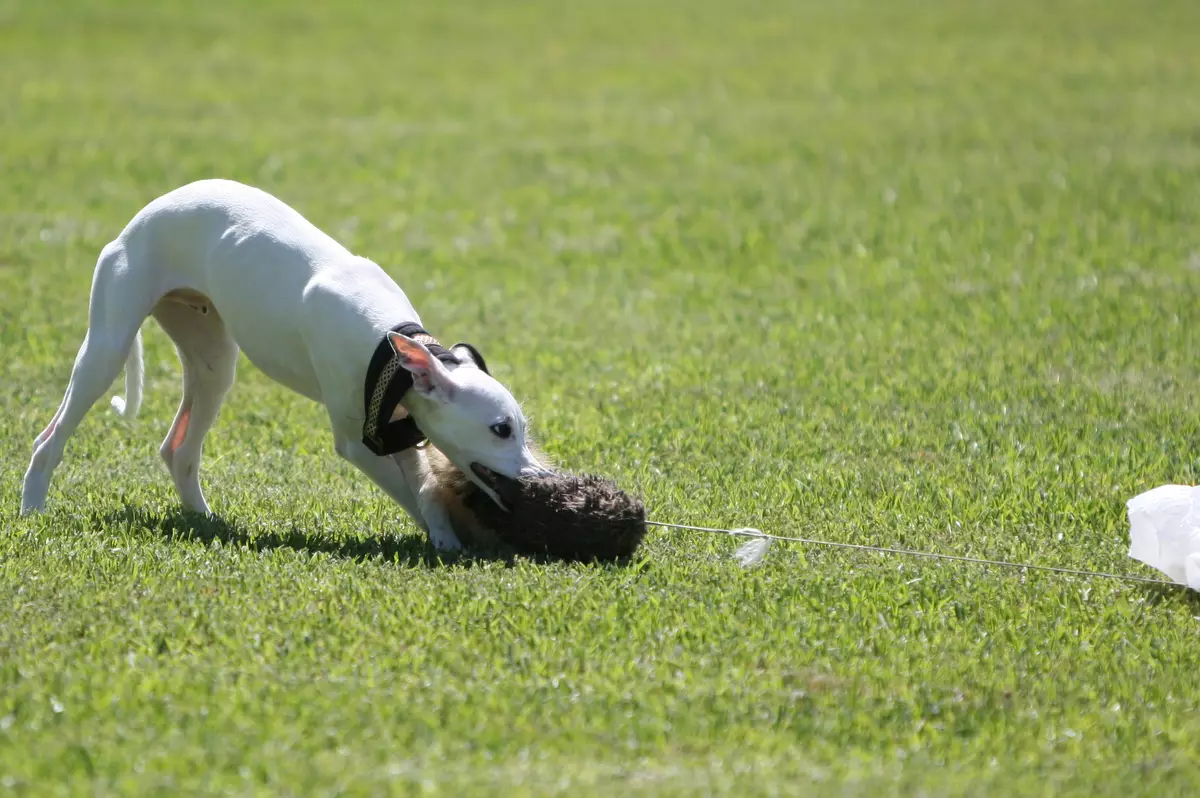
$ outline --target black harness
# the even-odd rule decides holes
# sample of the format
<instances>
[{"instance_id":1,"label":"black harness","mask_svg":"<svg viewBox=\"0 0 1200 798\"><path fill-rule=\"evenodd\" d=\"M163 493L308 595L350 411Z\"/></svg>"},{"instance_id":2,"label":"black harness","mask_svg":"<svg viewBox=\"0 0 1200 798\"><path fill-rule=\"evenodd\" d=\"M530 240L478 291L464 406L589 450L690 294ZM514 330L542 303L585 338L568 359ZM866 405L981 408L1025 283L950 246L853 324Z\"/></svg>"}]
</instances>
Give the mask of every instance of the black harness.
<instances>
[{"instance_id":1,"label":"black harness","mask_svg":"<svg viewBox=\"0 0 1200 798\"><path fill-rule=\"evenodd\" d=\"M427 438L410 415L392 422L391 417L407 392L413 385L413 375L401 366L401 359L386 334L377 347L368 366L364 387L365 418L363 428L363 443L374 453L381 456L394 454L421 444ZM414 339L422 344L438 359L447 364L461 364L462 360L456 353L444 347L417 323L407 322L392 328L392 332ZM480 370L489 373L483 358L471 344L459 343L454 348L464 348Z\"/></svg>"}]
</instances>

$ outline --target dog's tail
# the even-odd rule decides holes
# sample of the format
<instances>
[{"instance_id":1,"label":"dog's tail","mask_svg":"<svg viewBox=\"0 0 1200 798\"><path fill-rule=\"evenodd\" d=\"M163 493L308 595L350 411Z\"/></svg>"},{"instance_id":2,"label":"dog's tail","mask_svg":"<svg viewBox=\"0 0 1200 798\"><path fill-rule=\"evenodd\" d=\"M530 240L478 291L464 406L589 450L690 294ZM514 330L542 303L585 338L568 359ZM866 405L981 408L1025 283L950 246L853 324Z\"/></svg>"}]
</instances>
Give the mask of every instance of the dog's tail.
<instances>
[{"instance_id":1,"label":"dog's tail","mask_svg":"<svg viewBox=\"0 0 1200 798\"><path fill-rule=\"evenodd\" d=\"M141 406L144 377L143 352L142 335L140 329L136 335L132 346L125 363L125 397L113 396L111 400L111 405L123 418L135 418Z\"/></svg>"}]
</instances>

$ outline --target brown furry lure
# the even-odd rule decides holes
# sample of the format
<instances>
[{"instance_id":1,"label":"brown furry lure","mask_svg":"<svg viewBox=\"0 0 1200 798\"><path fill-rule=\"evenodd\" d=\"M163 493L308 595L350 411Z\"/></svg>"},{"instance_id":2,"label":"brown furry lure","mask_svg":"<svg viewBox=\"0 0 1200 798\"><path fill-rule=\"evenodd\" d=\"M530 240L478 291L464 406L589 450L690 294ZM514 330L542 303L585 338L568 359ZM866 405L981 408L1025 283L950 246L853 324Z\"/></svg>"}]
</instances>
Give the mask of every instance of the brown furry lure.
<instances>
[{"instance_id":1,"label":"brown furry lure","mask_svg":"<svg viewBox=\"0 0 1200 798\"><path fill-rule=\"evenodd\" d=\"M645 507L640 500L620 490L612 481L593 475L574 475L556 472L549 476L514 479L492 474L489 483L508 509L501 508L480 488L433 447L427 447L429 459L458 539L469 548L488 548L500 543L526 555L545 555L573 561L615 561L631 557L646 534Z\"/></svg>"}]
</instances>

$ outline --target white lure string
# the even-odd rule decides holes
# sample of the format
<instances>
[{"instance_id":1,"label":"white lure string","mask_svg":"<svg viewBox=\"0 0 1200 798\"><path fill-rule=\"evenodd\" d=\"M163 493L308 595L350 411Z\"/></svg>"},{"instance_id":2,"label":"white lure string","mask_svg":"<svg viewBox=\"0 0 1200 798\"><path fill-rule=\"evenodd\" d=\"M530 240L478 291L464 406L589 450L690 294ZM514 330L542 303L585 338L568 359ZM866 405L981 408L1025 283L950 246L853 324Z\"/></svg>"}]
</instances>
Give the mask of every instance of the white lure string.
<instances>
[{"instance_id":1,"label":"white lure string","mask_svg":"<svg viewBox=\"0 0 1200 798\"><path fill-rule=\"evenodd\" d=\"M753 538L766 541L753 549L748 543L739 548L734 556L747 568L763 560L771 541L794 542L810 545L857 550L888 554L920 557L1001 567L1042 571L1064 574L1179 587L1187 587L1173 581L1137 576L1051 566L1028 564L902 549L836 542L807 538L772 535L750 527L727 529L652 521L645 521L649 525L667 528Z\"/></svg>"}]
</instances>

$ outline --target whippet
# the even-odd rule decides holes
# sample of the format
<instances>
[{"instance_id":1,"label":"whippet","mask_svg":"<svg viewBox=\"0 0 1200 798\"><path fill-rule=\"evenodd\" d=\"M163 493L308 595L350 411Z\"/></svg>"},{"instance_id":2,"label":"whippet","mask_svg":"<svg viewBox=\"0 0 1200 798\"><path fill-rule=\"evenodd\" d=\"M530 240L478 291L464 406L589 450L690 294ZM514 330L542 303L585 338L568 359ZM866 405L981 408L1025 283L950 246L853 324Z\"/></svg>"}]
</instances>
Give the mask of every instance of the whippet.
<instances>
[{"instance_id":1,"label":"whippet","mask_svg":"<svg viewBox=\"0 0 1200 798\"><path fill-rule=\"evenodd\" d=\"M403 290L375 262L353 254L282 201L261 190L227 180L205 180L186 185L150 202L100 254L93 276L87 334L79 350L64 398L46 429L37 436L23 486L22 514L43 509L53 472L80 421L125 367L125 396L111 399L115 410L132 418L140 407L143 379L141 324L151 314L175 344L183 370L183 398L160 452L185 507L210 515L199 477L202 445L233 382L239 350L268 377L327 408L336 453L354 465L408 512L439 550L460 548L420 441L426 439L498 502L496 475L515 478L546 471L526 440L526 419L512 394L488 373L478 353L467 344L444 350L421 326L421 320Z\"/></svg>"}]
</instances>

